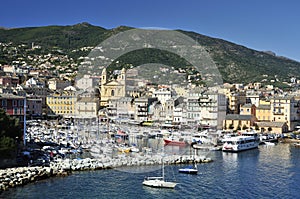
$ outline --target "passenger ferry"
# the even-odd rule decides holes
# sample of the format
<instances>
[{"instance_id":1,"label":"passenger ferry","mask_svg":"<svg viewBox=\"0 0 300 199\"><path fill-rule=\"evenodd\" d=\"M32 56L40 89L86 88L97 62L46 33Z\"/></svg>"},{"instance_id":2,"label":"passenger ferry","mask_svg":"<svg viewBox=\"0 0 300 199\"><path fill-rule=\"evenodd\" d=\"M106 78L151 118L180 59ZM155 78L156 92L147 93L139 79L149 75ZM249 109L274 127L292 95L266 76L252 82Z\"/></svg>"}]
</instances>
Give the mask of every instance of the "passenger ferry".
<instances>
[{"instance_id":1,"label":"passenger ferry","mask_svg":"<svg viewBox=\"0 0 300 199\"><path fill-rule=\"evenodd\" d=\"M222 142L224 143L222 147L222 151L231 152L237 152L251 149L258 148L259 142L260 141L257 133L255 132L245 132L241 133L241 131L238 136L231 136L223 139Z\"/></svg>"}]
</instances>

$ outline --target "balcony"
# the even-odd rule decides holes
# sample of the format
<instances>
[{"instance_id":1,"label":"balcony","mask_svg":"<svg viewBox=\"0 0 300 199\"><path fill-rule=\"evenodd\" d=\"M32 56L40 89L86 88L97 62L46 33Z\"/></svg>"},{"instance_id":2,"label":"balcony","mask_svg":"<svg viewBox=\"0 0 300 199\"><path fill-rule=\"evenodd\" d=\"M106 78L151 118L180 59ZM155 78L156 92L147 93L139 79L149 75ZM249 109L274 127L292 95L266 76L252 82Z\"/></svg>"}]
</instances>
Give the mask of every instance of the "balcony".
<instances>
[{"instance_id":1,"label":"balcony","mask_svg":"<svg viewBox=\"0 0 300 199\"><path fill-rule=\"evenodd\" d=\"M273 112L274 115L284 115L284 113L282 112Z\"/></svg>"}]
</instances>

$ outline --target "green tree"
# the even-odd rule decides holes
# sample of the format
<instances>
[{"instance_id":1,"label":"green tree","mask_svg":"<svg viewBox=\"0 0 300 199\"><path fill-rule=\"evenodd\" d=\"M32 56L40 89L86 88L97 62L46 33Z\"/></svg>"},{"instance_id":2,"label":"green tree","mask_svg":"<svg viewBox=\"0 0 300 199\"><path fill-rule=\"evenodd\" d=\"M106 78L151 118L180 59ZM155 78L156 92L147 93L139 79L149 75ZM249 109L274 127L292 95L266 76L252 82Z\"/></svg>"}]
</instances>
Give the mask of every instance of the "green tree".
<instances>
[{"instance_id":1,"label":"green tree","mask_svg":"<svg viewBox=\"0 0 300 199\"><path fill-rule=\"evenodd\" d=\"M22 135L22 131L18 120L7 115L5 111L2 109L0 109L0 128L1 126L0 133L0 157L8 157L15 151L17 147L17 143L21 140Z\"/></svg>"}]
</instances>

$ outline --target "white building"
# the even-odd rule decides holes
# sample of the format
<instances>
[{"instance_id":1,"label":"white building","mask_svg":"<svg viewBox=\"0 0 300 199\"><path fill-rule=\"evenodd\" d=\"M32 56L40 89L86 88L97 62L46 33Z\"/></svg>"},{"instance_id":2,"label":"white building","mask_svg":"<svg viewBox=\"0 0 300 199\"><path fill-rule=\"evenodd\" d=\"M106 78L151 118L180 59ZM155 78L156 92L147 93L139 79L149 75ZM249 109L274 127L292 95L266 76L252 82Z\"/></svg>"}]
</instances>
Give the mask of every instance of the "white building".
<instances>
[{"instance_id":1,"label":"white building","mask_svg":"<svg viewBox=\"0 0 300 199\"><path fill-rule=\"evenodd\" d=\"M206 92L201 94L198 100L198 101L200 108L200 125L206 127L220 129L224 128L223 127L223 120L225 119L226 113L226 104L227 106L226 100L226 96L223 94Z\"/></svg>"},{"instance_id":2,"label":"white building","mask_svg":"<svg viewBox=\"0 0 300 199\"><path fill-rule=\"evenodd\" d=\"M49 79L48 82L48 88L51 90L55 90L53 91L63 89L71 85L71 82L69 81L65 81L55 78L51 78L53 79Z\"/></svg>"},{"instance_id":3,"label":"white building","mask_svg":"<svg viewBox=\"0 0 300 199\"><path fill-rule=\"evenodd\" d=\"M170 90L166 88L161 88L163 89L156 90L153 92L152 97L157 97L157 98L163 105L165 104L167 100L171 99L172 95L171 91Z\"/></svg>"},{"instance_id":4,"label":"white building","mask_svg":"<svg viewBox=\"0 0 300 199\"><path fill-rule=\"evenodd\" d=\"M191 89L186 100L187 114L187 119L186 117L187 123L188 124L199 124L200 120L200 116L201 112L200 113L200 108L198 100L201 95L201 91L202 92L204 91L199 88L196 88L192 90Z\"/></svg>"},{"instance_id":5,"label":"white building","mask_svg":"<svg viewBox=\"0 0 300 199\"><path fill-rule=\"evenodd\" d=\"M261 93L259 92L254 92L251 90L252 91L247 91L246 94L246 103L254 104L257 108L259 105L261 97Z\"/></svg>"},{"instance_id":6,"label":"white building","mask_svg":"<svg viewBox=\"0 0 300 199\"><path fill-rule=\"evenodd\" d=\"M99 108L99 100L98 98L90 97L78 97L76 102L75 105L75 113L76 117L88 118L92 118L97 117L97 115Z\"/></svg>"},{"instance_id":7,"label":"white building","mask_svg":"<svg viewBox=\"0 0 300 199\"><path fill-rule=\"evenodd\" d=\"M91 77L90 75L84 75L82 78L77 80L76 82L76 86L80 89L85 90L89 88L94 88L99 85L99 79L101 78L96 79L98 78Z\"/></svg>"},{"instance_id":8,"label":"white building","mask_svg":"<svg viewBox=\"0 0 300 199\"><path fill-rule=\"evenodd\" d=\"M184 103L182 103L178 105L174 108L173 113L173 123L178 124L185 124L187 123L186 118L186 106L185 108L186 104Z\"/></svg>"}]
</instances>

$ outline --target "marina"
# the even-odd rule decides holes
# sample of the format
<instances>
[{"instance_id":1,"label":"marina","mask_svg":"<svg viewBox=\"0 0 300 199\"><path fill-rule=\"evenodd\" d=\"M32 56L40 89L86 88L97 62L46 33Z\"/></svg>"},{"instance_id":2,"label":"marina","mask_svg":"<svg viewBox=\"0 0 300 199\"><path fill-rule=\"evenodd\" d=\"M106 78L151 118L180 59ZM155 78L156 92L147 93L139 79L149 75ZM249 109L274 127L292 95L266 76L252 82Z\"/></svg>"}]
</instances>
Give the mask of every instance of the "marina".
<instances>
[{"instance_id":1,"label":"marina","mask_svg":"<svg viewBox=\"0 0 300 199\"><path fill-rule=\"evenodd\" d=\"M158 175L149 175L141 182L144 186L159 188L170 188L174 189L178 182L165 180L165 170L167 167L176 168L178 164L182 166L176 169L178 173L191 174L202 174L201 167L202 163L215 162L216 154L230 152L237 152L252 149L257 152L259 142L263 143L267 146L271 146L274 143L267 140L260 141L257 133L251 132L238 132L238 134L231 134L213 131L207 131L199 132L190 130L190 132L175 130L160 129L156 127L145 127L137 125L109 122L100 122L96 120L76 120L69 119L60 121L28 121L27 132L27 150L23 151L22 163L29 167L22 167L14 169L2 170L0 177L2 182L1 186L1 190L6 190L10 188L26 184L50 177L66 176L74 172L79 171L115 169L122 171L132 172L132 168L137 167L142 167L138 170L143 173L148 171L143 168L154 165L155 169L150 169L151 172L159 170L158 165L162 170L162 174ZM255 147L249 147L252 142L255 142ZM171 143L165 141L172 137ZM232 150L224 149L230 145ZM248 145L244 148L240 148L244 145Z\"/></svg>"},{"instance_id":2,"label":"marina","mask_svg":"<svg viewBox=\"0 0 300 199\"><path fill-rule=\"evenodd\" d=\"M278 143L275 147L267 147L259 146L259 149L250 150L239 153L227 153L220 151L213 151L208 154L214 161L209 164L198 164L198 175L187 175L176 172L183 165L166 165L165 171L171 178L173 172L177 182L180 183L173 189L159 189L143 186L142 183L145 176L159 176L161 171L159 164L153 168L149 169L149 166L134 166L130 169L121 170L117 169L75 172L71 175L64 177L59 177L47 179L23 186L14 188L4 192L0 196L3 198L44 198L45 196L50 199L55 198L133 198L138 195L144 198L247 198L298 198L298 185L300 182L300 167L298 163L300 158L299 149L293 146L293 144Z\"/></svg>"}]
</instances>

